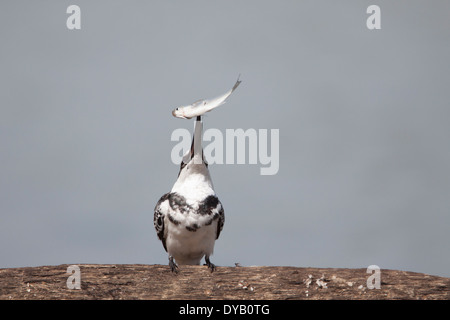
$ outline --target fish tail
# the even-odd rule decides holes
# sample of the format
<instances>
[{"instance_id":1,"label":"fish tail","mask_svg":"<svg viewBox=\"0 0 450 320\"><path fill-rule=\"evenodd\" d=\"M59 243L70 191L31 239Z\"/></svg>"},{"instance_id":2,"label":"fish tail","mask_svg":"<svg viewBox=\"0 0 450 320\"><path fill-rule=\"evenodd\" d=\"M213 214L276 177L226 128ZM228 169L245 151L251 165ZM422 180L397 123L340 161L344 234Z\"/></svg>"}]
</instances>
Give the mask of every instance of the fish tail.
<instances>
[{"instance_id":1,"label":"fish tail","mask_svg":"<svg viewBox=\"0 0 450 320\"><path fill-rule=\"evenodd\" d=\"M239 80L241 74L239 74L238 78L235 84L232 89L233 92L239 85L239 84L243 81Z\"/></svg>"}]
</instances>

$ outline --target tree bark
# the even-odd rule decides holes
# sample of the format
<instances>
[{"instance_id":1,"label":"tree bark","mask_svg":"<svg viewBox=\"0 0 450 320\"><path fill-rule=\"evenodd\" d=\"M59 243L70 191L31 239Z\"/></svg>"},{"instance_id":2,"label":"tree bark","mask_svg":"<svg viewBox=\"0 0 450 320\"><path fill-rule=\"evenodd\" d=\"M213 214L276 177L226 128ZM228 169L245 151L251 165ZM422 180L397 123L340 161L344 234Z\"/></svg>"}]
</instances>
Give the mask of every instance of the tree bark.
<instances>
[{"instance_id":1,"label":"tree bark","mask_svg":"<svg viewBox=\"0 0 450 320\"><path fill-rule=\"evenodd\" d=\"M365 269L276 267L218 267L212 274L206 266L180 266L179 273L173 274L167 265L105 265L79 264L81 289L68 289L67 280L72 275L67 273L68 265L0 269L0 299L36 300L59 299L155 299L159 300L184 299L192 300L221 299L247 300L332 299L411 299L449 300L450 296L450 278L428 275L420 273L380 269L380 289L367 288L373 281L368 278L372 275Z\"/></svg>"}]
</instances>

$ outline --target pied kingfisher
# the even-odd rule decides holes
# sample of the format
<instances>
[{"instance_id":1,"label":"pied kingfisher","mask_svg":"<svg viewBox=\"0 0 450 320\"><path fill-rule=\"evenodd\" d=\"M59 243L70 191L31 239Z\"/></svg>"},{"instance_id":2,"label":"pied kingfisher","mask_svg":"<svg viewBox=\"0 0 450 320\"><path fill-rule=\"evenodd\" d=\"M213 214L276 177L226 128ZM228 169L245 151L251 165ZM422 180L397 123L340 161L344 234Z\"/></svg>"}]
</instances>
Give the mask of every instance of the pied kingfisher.
<instances>
[{"instance_id":1,"label":"pied kingfisher","mask_svg":"<svg viewBox=\"0 0 450 320\"><path fill-rule=\"evenodd\" d=\"M205 261L211 272L215 270L215 265L209 260L213 252L215 241L219 237L225 221L224 210L222 205L215 193L207 163L204 158L201 144L203 123L200 115L195 120L194 134L190 150L185 154L181 163L178 177L171 191L163 195L156 204L154 211L154 224L157 234L169 256L169 265L173 273L177 271L179 265L199 265L202 258L205 257Z\"/></svg>"}]
</instances>

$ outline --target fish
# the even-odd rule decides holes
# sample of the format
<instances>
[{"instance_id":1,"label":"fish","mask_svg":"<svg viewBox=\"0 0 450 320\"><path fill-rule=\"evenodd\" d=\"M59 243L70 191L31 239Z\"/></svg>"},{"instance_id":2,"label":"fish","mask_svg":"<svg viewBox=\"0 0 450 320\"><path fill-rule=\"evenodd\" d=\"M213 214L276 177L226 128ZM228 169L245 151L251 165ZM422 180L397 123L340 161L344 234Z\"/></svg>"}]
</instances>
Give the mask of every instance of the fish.
<instances>
[{"instance_id":1,"label":"fish","mask_svg":"<svg viewBox=\"0 0 450 320\"><path fill-rule=\"evenodd\" d=\"M177 118L188 119L199 116L203 115L203 114L212 110L225 103L227 98L231 95L241 82L239 79L240 75L231 90L222 95L215 98L209 100L203 99L198 100L191 104L190 105L178 107L172 111L172 115Z\"/></svg>"}]
</instances>

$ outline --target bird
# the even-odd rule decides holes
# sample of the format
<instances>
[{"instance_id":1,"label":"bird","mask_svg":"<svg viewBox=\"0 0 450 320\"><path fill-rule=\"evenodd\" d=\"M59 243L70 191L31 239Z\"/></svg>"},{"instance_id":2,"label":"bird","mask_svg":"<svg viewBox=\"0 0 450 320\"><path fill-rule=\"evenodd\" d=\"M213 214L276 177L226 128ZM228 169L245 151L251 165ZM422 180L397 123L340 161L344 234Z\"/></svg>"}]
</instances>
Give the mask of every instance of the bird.
<instances>
[{"instance_id":1,"label":"bird","mask_svg":"<svg viewBox=\"0 0 450 320\"><path fill-rule=\"evenodd\" d=\"M178 273L178 265L199 265L204 256L206 265L212 273L217 267L210 261L210 257L213 253L215 242L219 237L224 225L225 219L224 209L215 192L207 163L204 158L201 142L203 126L201 116L197 116L194 126L194 133L190 150L184 155L177 178L170 192L163 195L156 204L154 211L154 225L157 235L168 255L170 271Z\"/></svg>"}]
</instances>

